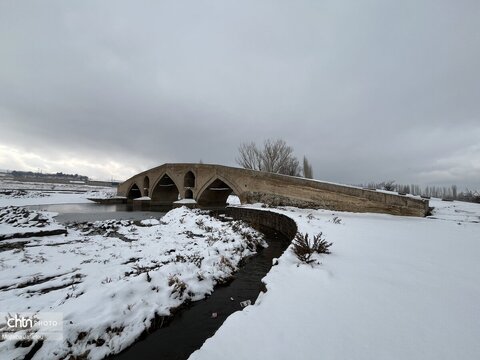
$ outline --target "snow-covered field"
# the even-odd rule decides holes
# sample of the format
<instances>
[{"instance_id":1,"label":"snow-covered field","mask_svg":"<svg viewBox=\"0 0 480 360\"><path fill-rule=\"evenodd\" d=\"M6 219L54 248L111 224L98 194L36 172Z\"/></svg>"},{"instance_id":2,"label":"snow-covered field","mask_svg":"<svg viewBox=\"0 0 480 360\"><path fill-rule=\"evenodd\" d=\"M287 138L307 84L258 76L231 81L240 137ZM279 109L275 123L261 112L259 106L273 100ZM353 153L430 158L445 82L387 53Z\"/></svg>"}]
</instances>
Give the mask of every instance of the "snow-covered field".
<instances>
[{"instance_id":1,"label":"snow-covered field","mask_svg":"<svg viewBox=\"0 0 480 360\"><path fill-rule=\"evenodd\" d=\"M458 359L479 359L480 348L480 205L431 199L430 205L436 207L431 217L420 218L288 208L266 209L288 215L296 221L300 232L312 235L322 232L328 242L333 242L330 255L316 255L316 261L310 265L299 263L290 246L264 279L268 291L261 294L256 304L231 315L218 331L190 359ZM45 342L33 359L55 359L71 354L97 359L127 347L148 326L155 315L165 315L185 301L199 299L211 292L215 284L230 276L241 258L251 254L263 243L258 233L240 223L222 223L200 212L181 208L171 212L161 219L149 219L142 222L107 221L69 226L68 235L0 241L0 311L56 311L64 314L64 342ZM4 234L19 229L56 225L50 213L25 213L16 207L2 212ZM0 195L0 206L87 202L85 194L47 194L31 192L16 197ZM32 346L16 347L13 341L0 342L0 359L22 359ZM249 206L264 210L260 204Z\"/></svg>"},{"instance_id":2,"label":"snow-covered field","mask_svg":"<svg viewBox=\"0 0 480 360\"><path fill-rule=\"evenodd\" d=\"M333 243L330 255L319 256L320 265L299 264L291 249L287 250L264 279L268 290L254 305L231 315L213 337L191 356L190 360L213 359L416 359L480 359L480 205L458 202L443 202L433 198L430 205L436 207L431 218L411 218L374 214L335 213L322 210L303 210L288 208L279 211L295 219L301 232L315 234L322 231L327 240Z\"/></svg>"},{"instance_id":3,"label":"snow-covered field","mask_svg":"<svg viewBox=\"0 0 480 360\"><path fill-rule=\"evenodd\" d=\"M29 191L29 190L15 191L15 196L12 196L0 193L0 207L13 205L17 206L40 205L63 204L71 204L92 203L88 198L105 198L114 196L116 189L107 189L91 191L83 193L69 193L51 192L47 193L40 190Z\"/></svg>"},{"instance_id":4,"label":"snow-covered field","mask_svg":"<svg viewBox=\"0 0 480 360\"><path fill-rule=\"evenodd\" d=\"M124 220L111 220L92 223L71 224L68 228L68 234L64 236L33 237L0 241L0 311L12 314L22 312L54 312L63 314L63 341L44 341L42 346L35 355L35 359L64 359L71 355L79 358L102 359L105 355L118 352L132 344L151 324L155 317L170 315L171 311L187 301L199 300L212 292L215 285L230 279L241 259L254 254L259 246L266 246L262 235L242 222L222 222L201 211L180 208L171 211L160 219L148 219L135 223ZM54 224L51 214L10 207L0 209L6 221L22 218L4 227L12 226L17 230L34 230L44 223L35 220L45 219ZM0 345L0 359L23 359L34 345L34 341L20 344L14 341L2 341ZM6 324L0 322L0 329L6 329Z\"/></svg>"},{"instance_id":5,"label":"snow-covered field","mask_svg":"<svg viewBox=\"0 0 480 360\"><path fill-rule=\"evenodd\" d=\"M0 181L0 207L15 205L16 206L42 205L53 204L90 203L89 198L108 198L116 195L116 188L110 187L89 186L81 184L54 184L30 182L6 181Z\"/></svg>"},{"instance_id":6,"label":"snow-covered field","mask_svg":"<svg viewBox=\"0 0 480 360\"><path fill-rule=\"evenodd\" d=\"M114 187L110 187L94 185L90 185L79 183L51 183L47 182L31 181L23 181L4 179L0 178L0 190L26 190L49 191L82 191L86 192L109 189L115 189Z\"/></svg>"}]
</instances>

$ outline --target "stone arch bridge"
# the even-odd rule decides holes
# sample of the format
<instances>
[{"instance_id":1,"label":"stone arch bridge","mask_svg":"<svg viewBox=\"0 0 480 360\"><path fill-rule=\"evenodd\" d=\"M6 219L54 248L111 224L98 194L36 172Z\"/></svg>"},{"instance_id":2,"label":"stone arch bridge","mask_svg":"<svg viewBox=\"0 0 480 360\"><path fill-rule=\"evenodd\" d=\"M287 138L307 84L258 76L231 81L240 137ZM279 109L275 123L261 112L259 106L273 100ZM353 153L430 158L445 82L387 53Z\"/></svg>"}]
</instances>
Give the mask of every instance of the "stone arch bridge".
<instances>
[{"instance_id":1,"label":"stone arch bridge","mask_svg":"<svg viewBox=\"0 0 480 360\"><path fill-rule=\"evenodd\" d=\"M184 203L194 207L209 208L225 207L229 195L237 195L242 204L259 202L274 206L293 206L305 208L320 208L341 211L387 213L396 215L417 216L426 216L429 209L428 200L419 199L348 186L308 179L239 168L208 164L194 164L181 163L177 164L165 164L137 174L118 186L118 195L125 197L129 204L142 204L141 208L161 208L178 206Z\"/></svg>"}]
</instances>

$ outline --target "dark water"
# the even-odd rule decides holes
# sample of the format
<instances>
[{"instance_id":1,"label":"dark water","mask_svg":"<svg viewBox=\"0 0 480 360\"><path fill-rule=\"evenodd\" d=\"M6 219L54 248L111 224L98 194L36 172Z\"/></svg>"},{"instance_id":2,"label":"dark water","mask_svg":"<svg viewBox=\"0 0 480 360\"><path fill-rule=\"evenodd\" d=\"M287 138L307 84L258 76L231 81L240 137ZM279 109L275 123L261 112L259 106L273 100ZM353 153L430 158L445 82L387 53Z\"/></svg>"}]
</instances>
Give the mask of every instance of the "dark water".
<instances>
[{"instance_id":1,"label":"dark water","mask_svg":"<svg viewBox=\"0 0 480 360\"><path fill-rule=\"evenodd\" d=\"M120 354L107 358L112 360L163 359L187 359L195 350L199 349L206 339L210 338L223 323L230 314L241 310L240 301L251 300L253 304L263 287L261 280L268 272L272 265L272 258L278 258L284 252L289 243L284 236L270 230L265 232L269 247L260 251L259 254L247 260L246 264L236 273L235 278L229 285L217 288L207 299L192 303L189 307L178 312L167 326L155 331ZM219 315L215 318L211 318L214 311Z\"/></svg>"},{"instance_id":2,"label":"dark water","mask_svg":"<svg viewBox=\"0 0 480 360\"><path fill-rule=\"evenodd\" d=\"M166 212L150 211L132 211L132 208L124 204L112 205L106 205L94 203L82 203L80 204L65 204L45 205L27 206L28 209L35 210L44 210L59 213L55 218L59 223L78 222L89 222L113 219L126 220L141 220L151 218L161 218Z\"/></svg>"}]
</instances>

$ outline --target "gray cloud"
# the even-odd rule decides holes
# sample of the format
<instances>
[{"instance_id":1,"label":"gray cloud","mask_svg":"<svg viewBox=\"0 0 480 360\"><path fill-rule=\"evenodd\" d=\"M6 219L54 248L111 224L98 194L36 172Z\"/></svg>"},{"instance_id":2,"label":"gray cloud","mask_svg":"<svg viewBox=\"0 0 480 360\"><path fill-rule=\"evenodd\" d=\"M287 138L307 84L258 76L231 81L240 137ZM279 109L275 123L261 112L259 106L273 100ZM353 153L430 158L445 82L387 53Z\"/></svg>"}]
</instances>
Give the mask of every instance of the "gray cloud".
<instances>
[{"instance_id":1,"label":"gray cloud","mask_svg":"<svg viewBox=\"0 0 480 360\"><path fill-rule=\"evenodd\" d=\"M202 161L232 165L240 142L280 136L294 147L298 156L308 155L317 178L349 183L391 179L424 184L449 184L454 182L462 186L480 187L480 75L479 2L462 0L454 3L447 1L326 1L160 2L88 1L69 3L61 1L37 2L1 2L0 7L0 138L1 144L0 167L60 167L59 171L76 168L98 177L127 177L138 171L165 162Z\"/></svg>"}]
</instances>

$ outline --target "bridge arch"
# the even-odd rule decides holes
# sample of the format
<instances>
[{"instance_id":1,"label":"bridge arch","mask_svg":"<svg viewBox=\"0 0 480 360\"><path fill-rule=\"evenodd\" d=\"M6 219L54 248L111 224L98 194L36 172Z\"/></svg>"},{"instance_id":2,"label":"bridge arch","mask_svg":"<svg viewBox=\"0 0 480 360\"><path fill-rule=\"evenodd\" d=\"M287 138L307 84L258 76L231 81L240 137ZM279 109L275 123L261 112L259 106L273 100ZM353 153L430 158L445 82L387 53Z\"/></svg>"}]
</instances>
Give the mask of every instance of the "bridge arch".
<instances>
[{"instance_id":1,"label":"bridge arch","mask_svg":"<svg viewBox=\"0 0 480 360\"><path fill-rule=\"evenodd\" d=\"M194 173L191 170L187 172L184 177L184 187L189 187L194 188L196 184L196 178Z\"/></svg>"},{"instance_id":2,"label":"bridge arch","mask_svg":"<svg viewBox=\"0 0 480 360\"><path fill-rule=\"evenodd\" d=\"M200 206L209 207L225 207L227 204L228 195L229 196L233 194L239 196L240 194L234 185L229 181L223 177L218 175L205 184L203 188L199 192L197 198L197 202Z\"/></svg>"},{"instance_id":3,"label":"bridge arch","mask_svg":"<svg viewBox=\"0 0 480 360\"><path fill-rule=\"evenodd\" d=\"M144 196L149 196L150 182L150 180L148 176L146 176L144 177L143 188L144 192Z\"/></svg>"},{"instance_id":4,"label":"bridge arch","mask_svg":"<svg viewBox=\"0 0 480 360\"><path fill-rule=\"evenodd\" d=\"M173 177L166 172L157 179L157 180L152 188L151 195L151 206L172 206L173 202L177 201L179 196L179 188L173 179Z\"/></svg>"},{"instance_id":5,"label":"bridge arch","mask_svg":"<svg viewBox=\"0 0 480 360\"><path fill-rule=\"evenodd\" d=\"M187 199L193 199L193 194L192 190L188 189L185 190L184 198Z\"/></svg>"},{"instance_id":6,"label":"bridge arch","mask_svg":"<svg viewBox=\"0 0 480 360\"><path fill-rule=\"evenodd\" d=\"M135 183L133 183L129 189L127 195L127 199L130 200L137 199L135 198L140 198L142 195L141 191L137 184Z\"/></svg>"}]
</instances>

